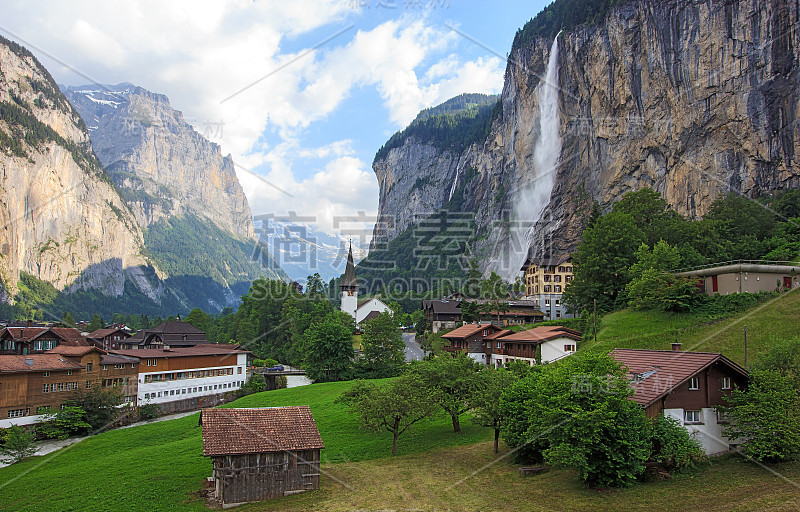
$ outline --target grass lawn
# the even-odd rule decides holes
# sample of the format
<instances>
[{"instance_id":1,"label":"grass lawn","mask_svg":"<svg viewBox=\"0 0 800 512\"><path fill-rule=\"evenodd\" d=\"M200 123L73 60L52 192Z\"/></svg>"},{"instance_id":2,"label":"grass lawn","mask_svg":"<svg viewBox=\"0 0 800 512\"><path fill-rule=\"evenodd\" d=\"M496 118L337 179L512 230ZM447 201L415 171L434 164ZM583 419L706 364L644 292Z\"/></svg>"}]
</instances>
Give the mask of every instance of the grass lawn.
<instances>
[{"instance_id":1,"label":"grass lawn","mask_svg":"<svg viewBox=\"0 0 800 512\"><path fill-rule=\"evenodd\" d=\"M201 489L204 479L211 474L211 461L202 457L201 429L198 425L198 413L179 419L103 433L45 456L32 458L0 470L0 509L11 511L145 510L150 511L172 510L179 511L204 510L204 504L191 494ZM360 461L390 456L391 434L366 432L344 407L332 402L353 383L344 382L311 385L250 395L226 406L233 407L250 407L296 405L310 405L327 449L322 452L323 463ZM399 439L398 454L417 453L441 446L471 445L490 439L491 431L473 424L465 417L460 434L453 433L449 418L441 417L416 425Z\"/></svg>"},{"instance_id":2,"label":"grass lawn","mask_svg":"<svg viewBox=\"0 0 800 512\"><path fill-rule=\"evenodd\" d=\"M785 338L800 339L800 292L796 289L780 295L747 311L725 319L713 320L704 315L688 313L682 314L653 311L624 310L605 315L600 321L597 346L591 339L578 346L581 351L586 349L609 351L614 348L640 348L669 350L672 342L682 342L684 350L711 352L720 352L739 364L744 364L744 325L748 327L748 364L752 362L758 355L767 351L772 341Z\"/></svg>"},{"instance_id":3,"label":"grass lawn","mask_svg":"<svg viewBox=\"0 0 800 512\"><path fill-rule=\"evenodd\" d=\"M360 334L354 334L353 337L353 349L356 350L362 350L362 335Z\"/></svg>"}]
</instances>

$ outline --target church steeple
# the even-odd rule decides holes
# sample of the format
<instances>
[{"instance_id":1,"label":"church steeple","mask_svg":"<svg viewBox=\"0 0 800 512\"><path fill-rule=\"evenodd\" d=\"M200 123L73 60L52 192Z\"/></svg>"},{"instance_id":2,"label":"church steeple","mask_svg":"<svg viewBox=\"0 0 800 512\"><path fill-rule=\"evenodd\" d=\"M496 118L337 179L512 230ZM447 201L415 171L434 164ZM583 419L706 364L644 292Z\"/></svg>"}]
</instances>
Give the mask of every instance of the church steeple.
<instances>
[{"instance_id":1,"label":"church steeple","mask_svg":"<svg viewBox=\"0 0 800 512\"><path fill-rule=\"evenodd\" d=\"M358 304L358 284L355 272L352 248L352 243L350 243L349 252L345 272L340 282L341 298L341 310L356 318L356 312Z\"/></svg>"},{"instance_id":2,"label":"church steeple","mask_svg":"<svg viewBox=\"0 0 800 512\"><path fill-rule=\"evenodd\" d=\"M349 252L345 272L341 280L340 286L343 291L351 289L357 288L358 285L357 280L355 273L354 263L352 249L352 243L350 243Z\"/></svg>"}]
</instances>

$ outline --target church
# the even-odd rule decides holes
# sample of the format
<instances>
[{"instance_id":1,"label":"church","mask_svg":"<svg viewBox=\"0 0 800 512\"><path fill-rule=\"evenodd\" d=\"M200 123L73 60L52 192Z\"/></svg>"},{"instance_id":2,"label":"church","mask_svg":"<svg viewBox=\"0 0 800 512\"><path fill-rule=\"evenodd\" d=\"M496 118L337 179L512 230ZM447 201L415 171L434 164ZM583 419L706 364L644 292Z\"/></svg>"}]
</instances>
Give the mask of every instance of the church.
<instances>
[{"instance_id":1,"label":"church","mask_svg":"<svg viewBox=\"0 0 800 512\"><path fill-rule=\"evenodd\" d=\"M346 268L340 284L341 294L341 310L351 315L359 326L363 321L369 320L378 316L384 312L391 312L390 308L383 302L379 299L375 297L358 302L358 284L355 272L352 250L352 245L350 245Z\"/></svg>"}]
</instances>

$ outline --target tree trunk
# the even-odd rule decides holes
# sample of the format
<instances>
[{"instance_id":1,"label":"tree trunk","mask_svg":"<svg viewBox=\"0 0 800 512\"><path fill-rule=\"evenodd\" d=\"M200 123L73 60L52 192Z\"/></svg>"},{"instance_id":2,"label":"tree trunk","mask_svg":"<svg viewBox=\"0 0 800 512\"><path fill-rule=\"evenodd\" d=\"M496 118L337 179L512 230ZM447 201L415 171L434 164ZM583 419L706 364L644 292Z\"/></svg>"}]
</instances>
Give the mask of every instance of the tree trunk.
<instances>
[{"instance_id":1,"label":"tree trunk","mask_svg":"<svg viewBox=\"0 0 800 512\"><path fill-rule=\"evenodd\" d=\"M454 432L457 433L461 431L460 426L459 416L457 415L451 415Z\"/></svg>"},{"instance_id":2,"label":"tree trunk","mask_svg":"<svg viewBox=\"0 0 800 512\"><path fill-rule=\"evenodd\" d=\"M494 453L497 454L499 450L499 433L500 429L499 428L495 428L494 445Z\"/></svg>"},{"instance_id":3,"label":"tree trunk","mask_svg":"<svg viewBox=\"0 0 800 512\"><path fill-rule=\"evenodd\" d=\"M399 434L396 430L393 435L392 456L396 455L397 451L397 443Z\"/></svg>"}]
</instances>

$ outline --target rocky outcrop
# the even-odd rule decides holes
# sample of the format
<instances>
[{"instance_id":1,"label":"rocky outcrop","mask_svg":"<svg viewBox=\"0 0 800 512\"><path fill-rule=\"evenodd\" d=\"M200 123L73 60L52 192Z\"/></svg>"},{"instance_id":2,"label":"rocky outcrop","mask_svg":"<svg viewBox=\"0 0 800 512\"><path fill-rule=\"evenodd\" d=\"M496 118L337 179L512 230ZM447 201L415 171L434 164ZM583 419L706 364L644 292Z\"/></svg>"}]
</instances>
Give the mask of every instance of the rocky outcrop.
<instances>
[{"instance_id":1,"label":"rocky outcrop","mask_svg":"<svg viewBox=\"0 0 800 512\"><path fill-rule=\"evenodd\" d=\"M87 124L93 149L128 203L140 225L146 227L166 217L189 215L206 217L219 227L239 237L253 240L255 236L249 205L236 175L232 158L221 155L219 146L208 140L183 119L182 113L172 108L167 97L127 83L114 86L92 85L62 88L65 94ZM211 129L222 130L223 125L206 123Z\"/></svg>"},{"instance_id":2,"label":"rocky outcrop","mask_svg":"<svg viewBox=\"0 0 800 512\"><path fill-rule=\"evenodd\" d=\"M800 104L800 36L797 3L784 0L703 1L675 0L638 0L613 8L600 26L582 26L560 35L558 60L559 110L563 146L551 198L535 230L534 250L557 253L574 249L593 199L606 208L628 191L648 186L658 191L678 212L693 217L703 216L713 199L732 191L752 198L775 189L800 186L796 161L800 145L800 124L797 117ZM412 139L373 164L381 189L380 215L395 222L375 225L376 240L392 239L412 222L412 214L438 209L446 202L457 173L474 168L470 182L459 184L463 210L473 213L481 233L478 250L485 264L508 243L507 224L517 196L517 185L534 172L533 153L539 133L537 88L544 76L552 40L537 39L515 50L508 60L502 97L502 114L495 118L488 138L454 154Z\"/></svg>"},{"instance_id":3,"label":"rocky outcrop","mask_svg":"<svg viewBox=\"0 0 800 512\"><path fill-rule=\"evenodd\" d=\"M20 272L26 272L59 288L80 287L99 289L106 295L122 295L126 276L139 282L140 289L155 300L160 292L158 285L144 277L143 269L151 264L144 255L143 235L134 217L92 153L87 132L80 117L61 94L51 76L27 50L4 39L0 39L0 131L0 269L4 290L2 299L9 301L15 296Z\"/></svg>"}]
</instances>

